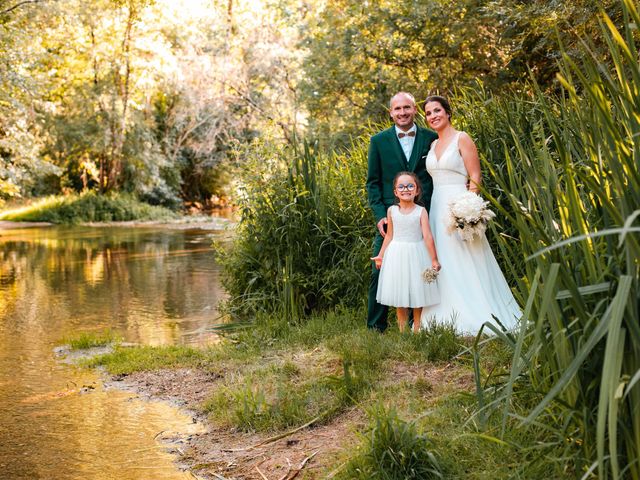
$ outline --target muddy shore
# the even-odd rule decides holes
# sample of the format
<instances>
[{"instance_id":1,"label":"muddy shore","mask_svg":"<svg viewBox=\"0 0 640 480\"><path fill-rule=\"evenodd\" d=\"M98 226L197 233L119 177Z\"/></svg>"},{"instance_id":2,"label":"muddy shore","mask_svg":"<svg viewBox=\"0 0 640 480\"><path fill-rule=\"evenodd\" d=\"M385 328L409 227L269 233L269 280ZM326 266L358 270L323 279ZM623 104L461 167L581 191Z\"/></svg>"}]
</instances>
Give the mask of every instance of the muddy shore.
<instances>
[{"instance_id":1,"label":"muddy shore","mask_svg":"<svg viewBox=\"0 0 640 480\"><path fill-rule=\"evenodd\" d=\"M109 377L104 380L105 388L116 388L133 393L143 399L166 401L184 410L206 428L204 433L191 435L178 441L181 447L172 450L178 457L177 463L180 468L190 471L200 478L222 480L266 479L289 480L296 478L332 478L326 472L339 467L344 454L353 450L360 440L359 434L366 425L366 415L357 405L325 424L314 424L277 435L246 433L218 427L208 422L202 413L201 403L213 394L221 383L223 375L192 369L169 369ZM425 399L425 405L446 392L472 389L472 377L468 370L463 371L450 365L435 365L426 371L412 365L399 363L394 366L388 377L390 382L414 381L418 378L426 379L434 386ZM177 443L175 438L167 438L171 443Z\"/></svg>"}]
</instances>

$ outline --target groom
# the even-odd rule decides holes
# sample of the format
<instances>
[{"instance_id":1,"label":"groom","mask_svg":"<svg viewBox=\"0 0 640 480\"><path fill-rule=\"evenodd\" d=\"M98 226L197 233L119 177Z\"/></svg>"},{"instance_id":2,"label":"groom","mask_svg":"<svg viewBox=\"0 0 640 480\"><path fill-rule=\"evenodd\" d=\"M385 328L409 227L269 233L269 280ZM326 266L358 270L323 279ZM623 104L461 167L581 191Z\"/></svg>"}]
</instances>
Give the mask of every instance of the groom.
<instances>
[{"instance_id":1,"label":"groom","mask_svg":"<svg viewBox=\"0 0 640 480\"><path fill-rule=\"evenodd\" d=\"M428 212L429 209L433 187L431 178L426 170L425 162L431 143L438 137L434 132L418 126L414 122L417 109L414 97L407 92L399 92L392 97L390 103L390 115L395 125L373 136L370 141L368 156L368 171L366 184L368 195L368 203L374 214L377 224L377 231L373 246L373 257L377 256L381 248L385 234L387 219L387 210L394 202L393 181L397 173L404 171L415 172L420 180L423 192L421 200ZM368 296L368 308L367 327L382 332L387 328L388 307L377 303L376 296L380 271L373 264Z\"/></svg>"}]
</instances>

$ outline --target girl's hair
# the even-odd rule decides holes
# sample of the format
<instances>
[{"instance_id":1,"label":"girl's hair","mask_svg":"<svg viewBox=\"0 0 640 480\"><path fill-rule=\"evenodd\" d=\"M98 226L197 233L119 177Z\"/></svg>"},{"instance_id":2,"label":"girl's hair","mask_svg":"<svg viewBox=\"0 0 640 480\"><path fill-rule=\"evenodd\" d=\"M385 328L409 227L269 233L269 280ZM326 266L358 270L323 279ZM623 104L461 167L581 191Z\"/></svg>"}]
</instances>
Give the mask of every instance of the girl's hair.
<instances>
[{"instance_id":1,"label":"girl's hair","mask_svg":"<svg viewBox=\"0 0 640 480\"><path fill-rule=\"evenodd\" d=\"M445 97L437 95L432 95L427 97L422 106L425 111L426 104L430 102L438 102L443 108L451 120L452 110L450 105L448 101Z\"/></svg>"},{"instance_id":2,"label":"girl's hair","mask_svg":"<svg viewBox=\"0 0 640 480\"><path fill-rule=\"evenodd\" d=\"M421 183L417 175L413 172L405 171L401 171L394 177L393 184L393 188L395 193L397 183L399 178L404 175L411 176L416 186L416 195L414 198L414 202L418 204L422 205L421 198L422 194L422 190ZM395 203L399 203L399 199L397 195L396 196L394 192L395 198Z\"/></svg>"}]
</instances>

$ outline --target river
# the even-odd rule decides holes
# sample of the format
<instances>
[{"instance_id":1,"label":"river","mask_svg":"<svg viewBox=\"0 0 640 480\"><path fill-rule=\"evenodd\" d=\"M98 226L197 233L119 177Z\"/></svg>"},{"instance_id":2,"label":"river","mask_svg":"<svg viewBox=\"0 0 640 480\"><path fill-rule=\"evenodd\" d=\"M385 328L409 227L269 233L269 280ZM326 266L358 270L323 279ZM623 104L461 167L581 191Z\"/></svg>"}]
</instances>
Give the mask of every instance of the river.
<instances>
[{"instance_id":1,"label":"river","mask_svg":"<svg viewBox=\"0 0 640 480\"><path fill-rule=\"evenodd\" d=\"M169 431L188 436L201 428L187 415L164 403L141 400L129 393L104 388L97 373L71 365L55 355L54 350L65 339L83 332L99 332L110 329L127 342L149 345L187 344L202 345L216 340L206 328L217 321L216 305L223 295L211 242L221 231L194 228L154 227L54 227L0 230L0 479L91 479L96 480L183 479L196 477L174 465L175 457L167 451L180 445L168 445L156 439L159 433Z\"/></svg>"}]
</instances>

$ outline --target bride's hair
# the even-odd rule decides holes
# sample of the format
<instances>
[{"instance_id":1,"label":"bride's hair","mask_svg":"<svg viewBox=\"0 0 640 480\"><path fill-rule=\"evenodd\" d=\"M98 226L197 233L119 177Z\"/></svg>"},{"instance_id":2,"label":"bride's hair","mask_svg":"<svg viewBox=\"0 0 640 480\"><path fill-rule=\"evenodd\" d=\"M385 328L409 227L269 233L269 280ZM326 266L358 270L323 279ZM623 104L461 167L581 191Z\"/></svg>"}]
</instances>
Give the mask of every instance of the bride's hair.
<instances>
[{"instance_id":1,"label":"bride's hair","mask_svg":"<svg viewBox=\"0 0 640 480\"><path fill-rule=\"evenodd\" d=\"M425 108L427 103L432 102L438 102L443 108L449 117L450 120L452 115L452 110L450 105L448 101L445 97L437 95L432 95L427 97L422 106L423 111Z\"/></svg>"},{"instance_id":2,"label":"bride's hair","mask_svg":"<svg viewBox=\"0 0 640 480\"><path fill-rule=\"evenodd\" d=\"M416 186L416 195L414 198L414 203L422 205L421 197L422 195L422 190L421 183L417 175L413 172L405 171L401 171L394 177L393 184L393 188L395 193L397 183L399 178L404 175L411 176ZM393 194L395 195L395 199L394 203L399 203L399 199L397 195Z\"/></svg>"}]
</instances>

